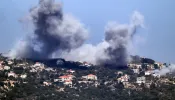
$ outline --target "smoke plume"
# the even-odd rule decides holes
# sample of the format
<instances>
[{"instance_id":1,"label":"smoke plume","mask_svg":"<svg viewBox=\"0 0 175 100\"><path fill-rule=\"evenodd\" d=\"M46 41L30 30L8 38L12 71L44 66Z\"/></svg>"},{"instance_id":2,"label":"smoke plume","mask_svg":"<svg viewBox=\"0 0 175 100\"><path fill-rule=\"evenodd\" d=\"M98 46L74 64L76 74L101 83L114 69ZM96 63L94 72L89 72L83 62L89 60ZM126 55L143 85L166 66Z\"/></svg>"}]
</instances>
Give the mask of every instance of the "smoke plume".
<instances>
[{"instance_id":1,"label":"smoke plume","mask_svg":"<svg viewBox=\"0 0 175 100\"><path fill-rule=\"evenodd\" d=\"M139 12L135 11L132 16L129 24L120 24L116 22L109 22L105 27L105 31L104 33L105 37L103 41L96 45L88 44L84 44L88 36L88 32L82 23L70 15L63 14L61 5L54 2L54 0L40 0L39 5L31 9L29 15L25 18L29 21L34 25L34 29L33 34L31 34L18 43L16 47L10 52L10 57L21 58L40 58L38 59L47 58L65 58L66 60L79 61L77 60L86 61L90 63L102 65L117 66L126 66L130 59L130 55L131 49L133 42L133 37L137 35L136 33L139 27L144 27L144 18Z\"/></svg>"},{"instance_id":2,"label":"smoke plume","mask_svg":"<svg viewBox=\"0 0 175 100\"><path fill-rule=\"evenodd\" d=\"M90 62L94 64L106 65L113 66L126 66L127 64L130 60L130 53L129 51L132 46L133 37L135 36L138 28L140 27L144 27L144 18L139 12L135 11L131 17L131 19L130 24L119 24L115 22L110 22L106 25L105 30L105 40L100 43L96 45L89 44L85 44L79 48L73 49L69 52L64 52L61 56L69 60L84 60Z\"/></svg>"},{"instance_id":3,"label":"smoke plume","mask_svg":"<svg viewBox=\"0 0 175 100\"><path fill-rule=\"evenodd\" d=\"M10 53L11 58L12 57L19 58L40 58L38 59L45 58L50 58L52 54L56 51L60 53L62 52L60 51L68 51L72 49L72 48L76 48L82 45L86 39L88 34L86 33L88 33L87 29L85 29L83 24L79 22L80 21L76 19L72 16L67 14L63 14L61 5L54 2L54 0L40 0L38 6L35 7L31 9L29 15L24 19L28 21L29 21L34 25L34 29L33 34L31 34L21 41L20 42Z\"/></svg>"},{"instance_id":4,"label":"smoke plume","mask_svg":"<svg viewBox=\"0 0 175 100\"><path fill-rule=\"evenodd\" d=\"M165 65L162 69L159 70L156 70L154 71L155 73L160 75L163 76L169 73L171 73L175 71L175 64L172 64L166 67Z\"/></svg>"}]
</instances>

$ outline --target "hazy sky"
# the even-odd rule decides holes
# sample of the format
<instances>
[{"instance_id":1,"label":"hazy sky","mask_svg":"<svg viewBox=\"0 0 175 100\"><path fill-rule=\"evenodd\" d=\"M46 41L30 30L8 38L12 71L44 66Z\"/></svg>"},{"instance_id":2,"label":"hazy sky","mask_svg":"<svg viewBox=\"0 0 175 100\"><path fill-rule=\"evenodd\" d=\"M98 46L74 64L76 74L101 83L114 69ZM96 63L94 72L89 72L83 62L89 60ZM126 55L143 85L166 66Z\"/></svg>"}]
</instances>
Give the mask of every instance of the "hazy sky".
<instances>
[{"instance_id":1,"label":"hazy sky","mask_svg":"<svg viewBox=\"0 0 175 100\"><path fill-rule=\"evenodd\" d=\"M143 56L152 58L158 61L171 62L175 62L175 43L173 39L175 39L175 0L62 0L63 4L63 9L65 13L70 13L80 20L80 21L84 23L90 31L90 37L88 42L95 44L101 41L104 35L104 27L108 21L116 21L120 23L129 23L129 19L135 9L145 16L145 23L146 29L142 29L137 33L144 37L144 42L140 44L137 48L137 54ZM38 3L38 0L1 0L0 3L0 52L6 52L11 49L16 42L26 34L25 30L19 22L19 19L23 17L27 14L29 9ZM56 1L62 1L58 0Z\"/></svg>"}]
</instances>

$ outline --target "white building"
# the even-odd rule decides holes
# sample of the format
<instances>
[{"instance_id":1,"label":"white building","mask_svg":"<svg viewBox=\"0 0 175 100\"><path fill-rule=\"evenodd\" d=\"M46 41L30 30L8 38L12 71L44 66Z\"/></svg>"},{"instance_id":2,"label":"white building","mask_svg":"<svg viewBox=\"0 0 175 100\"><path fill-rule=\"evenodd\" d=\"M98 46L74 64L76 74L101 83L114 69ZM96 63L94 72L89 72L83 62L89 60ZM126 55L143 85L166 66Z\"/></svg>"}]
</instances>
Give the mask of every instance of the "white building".
<instances>
[{"instance_id":1,"label":"white building","mask_svg":"<svg viewBox=\"0 0 175 100\"><path fill-rule=\"evenodd\" d=\"M141 83L145 83L146 82L146 78L143 76L141 77L137 77L137 79L136 83L140 85Z\"/></svg>"},{"instance_id":2,"label":"white building","mask_svg":"<svg viewBox=\"0 0 175 100\"><path fill-rule=\"evenodd\" d=\"M142 68L142 65L140 64L136 64L136 68Z\"/></svg>"},{"instance_id":3,"label":"white building","mask_svg":"<svg viewBox=\"0 0 175 100\"><path fill-rule=\"evenodd\" d=\"M43 82L44 87L45 86L49 86L53 84L50 82Z\"/></svg>"},{"instance_id":4,"label":"white building","mask_svg":"<svg viewBox=\"0 0 175 100\"><path fill-rule=\"evenodd\" d=\"M146 75L151 75L152 73L152 71L145 71L145 75L148 76Z\"/></svg>"},{"instance_id":5,"label":"white building","mask_svg":"<svg viewBox=\"0 0 175 100\"><path fill-rule=\"evenodd\" d=\"M37 72L37 70L33 68L29 71L32 72Z\"/></svg>"},{"instance_id":6,"label":"white building","mask_svg":"<svg viewBox=\"0 0 175 100\"><path fill-rule=\"evenodd\" d=\"M59 78L59 82L60 81L62 82L71 80L76 76L70 75L63 75L65 76L60 76ZM56 81L56 80L55 79L55 81Z\"/></svg>"},{"instance_id":7,"label":"white building","mask_svg":"<svg viewBox=\"0 0 175 100\"><path fill-rule=\"evenodd\" d=\"M8 77L11 77L9 76L14 77L16 78L18 76L13 72L11 70L9 74L8 72Z\"/></svg>"},{"instance_id":8,"label":"white building","mask_svg":"<svg viewBox=\"0 0 175 100\"><path fill-rule=\"evenodd\" d=\"M13 61L9 60L8 63L9 65L13 64Z\"/></svg>"},{"instance_id":9,"label":"white building","mask_svg":"<svg viewBox=\"0 0 175 100\"><path fill-rule=\"evenodd\" d=\"M71 87L72 85L72 81L70 80L68 80L64 82L64 85L67 85Z\"/></svg>"},{"instance_id":10,"label":"white building","mask_svg":"<svg viewBox=\"0 0 175 100\"><path fill-rule=\"evenodd\" d=\"M125 75L120 77L120 78L117 79L119 83L120 82L128 82L129 78L129 77L126 73Z\"/></svg>"},{"instance_id":11,"label":"white building","mask_svg":"<svg viewBox=\"0 0 175 100\"><path fill-rule=\"evenodd\" d=\"M4 66L4 70L10 70L10 67L8 66Z\"/></svg>"},{"instance_id":12,"label":"white building","mask_svg":"<svg viewBox=\"0 0 175 100\"><path fill-rule=\"evenodd\" d=\"M68 73L73 73L71 74L75 73L75 71L70 69L71 70L67 70Z\"/></svg>"},{"instance_id":13,"label":"white building","mask_svg":"<svg viewBox=\"0 0 175 100\"><path fill-rule=\"evenodd\" d=\"M20 76L23 80L24 79L27 77L27 74L24 74Z\"/></svg>"},{"instance_id":14,"label":"white building","mask_svg":"<svg viewBox=\"0 0 175 100\"><path fill-rule=\"evenodd\" d=\"M152 76L159 78L160 78L160 74L156 73L153 73Z\"/></svg>"},{"instance_id":15,"label":"white building","mask_svg":"<svg viewBox=\"0 0 175 100\"><path fill-rule=\"evenodd\" d=\"M135 74L139 74L140 73L139 69L132 69Z\"/></svg>"},{"instance_id":16,"label":"white building","mask_svg":"<svg viewBox=\"0 0 175 100\"><path fill-rule=\"evenodd\" d=\"M97 76L92 74L90 74L86 76L82 76L82 78L87 79L93 80L97 80Z\"/></svg>"}]
</instances>

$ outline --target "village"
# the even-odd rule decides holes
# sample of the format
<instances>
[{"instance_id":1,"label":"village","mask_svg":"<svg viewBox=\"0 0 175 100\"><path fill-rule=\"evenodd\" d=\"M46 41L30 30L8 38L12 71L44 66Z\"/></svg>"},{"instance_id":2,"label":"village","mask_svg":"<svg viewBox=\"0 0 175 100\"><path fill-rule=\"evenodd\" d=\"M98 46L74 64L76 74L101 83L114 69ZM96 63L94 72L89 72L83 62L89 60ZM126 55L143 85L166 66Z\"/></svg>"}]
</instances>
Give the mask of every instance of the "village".
<instances>
[{"instance_id":1,"label":"village","mask_svg":"<svg viewBox=\"0 0 175 100\"><path fill-rule=\"evenodd\" d=\"M128 89L139 91L140 91L144 88L148 88L149 90L152 86L159 87L160 87L160 84L175 84L174 79L174 77L161 76L160 74L155 72L154 70L160 70L165 66L163 65L165 64L156 62L153 64L145 63L140 64L142 63L135 64L137 63L132 63L128 64L128 69L126 70L107 69L107 68L93 66L93 65L86 62L78 62L82 66L86 66L90 69L84 70L74 69L70 69L59 67L58 68L47 66L44 64L40 62L29 62L21 60L19 61L15 61L14 59L10 59L6 58L6 59L0 61L0 89L5 92L10 91L18 84L24 84L22 85L29 84L33 84L31 80L33 80L38 85L42 87L54 87L55 91L59 92L63 92L66 93L66 88L77 90L77 89L81 90L82 88L84 89L92 87L94 88L105 87L109 88L112 92L119 88ZM1 96L4 95L2 91Z\"/></svg>"}]
</instances>

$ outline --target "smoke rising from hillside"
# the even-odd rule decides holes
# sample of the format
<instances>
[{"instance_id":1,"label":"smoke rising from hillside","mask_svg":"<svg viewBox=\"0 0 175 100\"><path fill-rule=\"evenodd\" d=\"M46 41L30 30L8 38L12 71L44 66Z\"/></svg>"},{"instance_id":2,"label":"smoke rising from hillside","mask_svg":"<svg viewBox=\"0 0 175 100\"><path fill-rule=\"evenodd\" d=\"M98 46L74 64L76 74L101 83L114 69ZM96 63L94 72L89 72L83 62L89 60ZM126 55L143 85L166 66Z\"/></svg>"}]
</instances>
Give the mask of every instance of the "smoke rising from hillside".
<instances>
[{"instance_id":1,"label":"smoke rising from hillside","mask_svg":"<svg viewBox=\"0 0 175 100\"><path fill-rule=\"evenodd\" d=\"M34 29L33 33L28 36L22 41L11 51L10 56L17 58L50 58L53 52L57 51L58 52L71 50L72 48L76 48L82 45L86 39L88 34L86 33L88 33L87 29L85 29L83 24L81 23L71 15L63 14L61 5L54 2L54 0L40 0L38 6L34 7L31 9L29 15L24 19L32 22L34 26ZM21 45L21 42L24 42L23 45Z\"/></svg>"},{"instance_id":2,"label":"smoke rising from hillside","mask_svg":"<svg viewBox=\"0 0 175 100\"><path fill-rule=\"evenodd\" d=\"M130 51L129 53L130 48L132 45L132 40L133 38L136 34L138 28L140 27L144 27L144 18L139 12L135 11L131 17L131 19L130 24L119 24L115 22L110 22L106 25L105 30L105 40L100 43L96 45L89 44L85 44L79 48L75 49L72 49L71 52L67 52L63 53L62 57L67 59L70 60L83 60L96 64L114 66L125 66L130 60Z\"/></svg>"},{"instance_id":3,"label":"smoke rising from hillside","mask_svg":"<svg viewBox=\"0 0 175 100\"><path fill-rule=\"evenodd\" d=\"M154 72L162 76L166 75L167 73L171 73L175 71L175 64L172 64L167 67L165 65L163 68L159 70L155 70Z\"/></svg>"},{"instance_id":4,"label":"smoke rising from hillside","mask_svg":"<svg viewBox=\"0 0 175 100\"><path fill-rule=\"evenodd\" d=\"M132 40L139 27L144 27L144 18L139 12L135 11L132 16L129 24L121 24L114 22L109 22L105 27L105 39L100 43L96 45L88 44L84 44L88 36L88 31L81 22L70 15L65 14L62 12L62 8L60 4L56 4L53 0L40 0L39 5L31 9L29 15L25 19L29 21L34 25L34 29L33 33L27 36L15 46L15 48L8 55L15 58L35 58L39 59L54 58L59 58L61 57L67 60L79 61L77 60L86 61L94 64L105 65L124 66L128 63L129 59L130 51L130 47L132 47Z\"/></svg>"}]
</instances>

